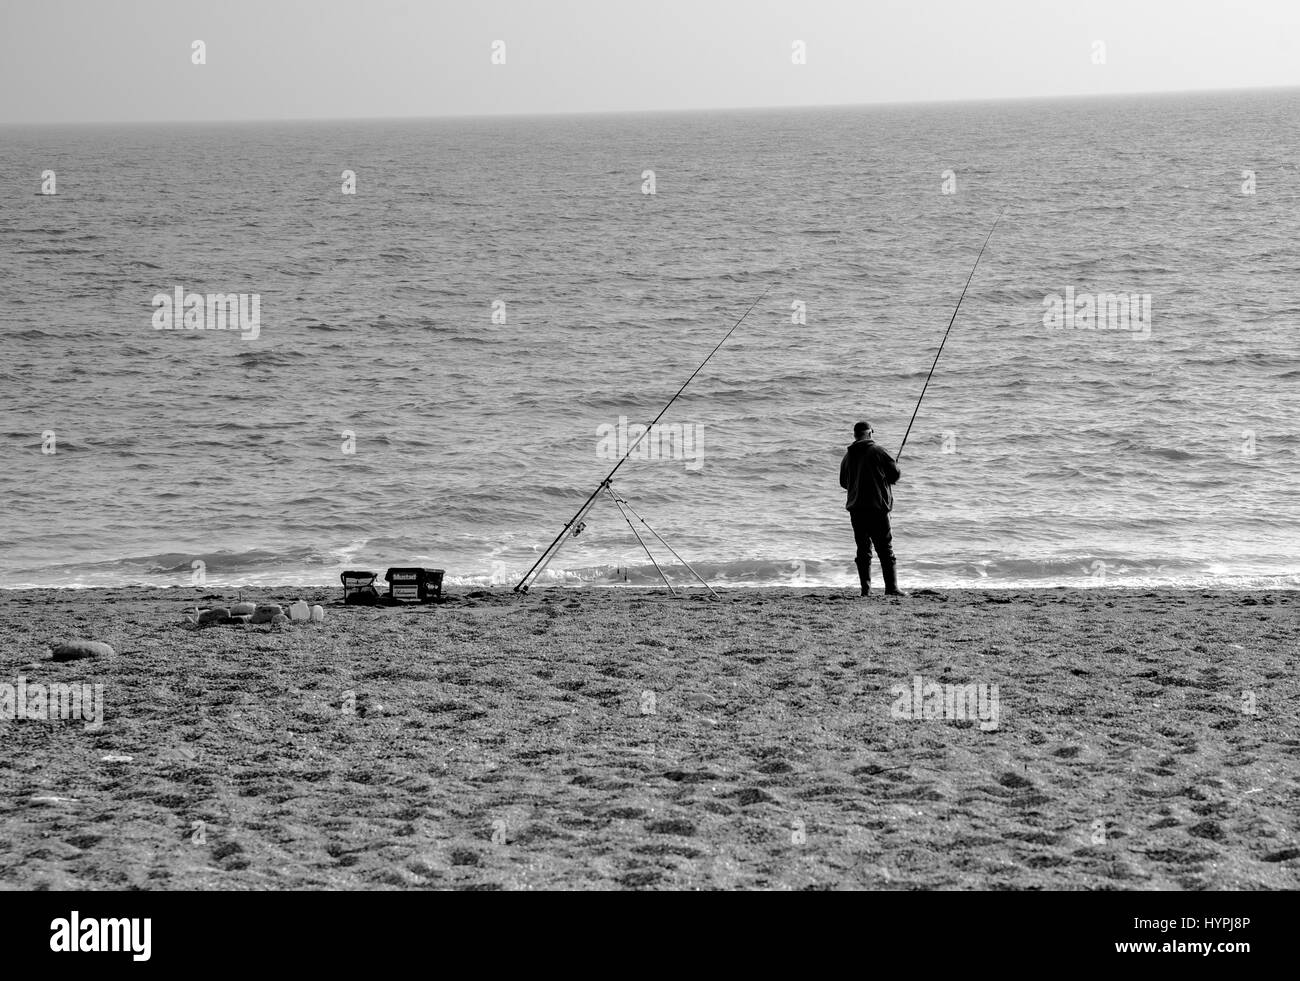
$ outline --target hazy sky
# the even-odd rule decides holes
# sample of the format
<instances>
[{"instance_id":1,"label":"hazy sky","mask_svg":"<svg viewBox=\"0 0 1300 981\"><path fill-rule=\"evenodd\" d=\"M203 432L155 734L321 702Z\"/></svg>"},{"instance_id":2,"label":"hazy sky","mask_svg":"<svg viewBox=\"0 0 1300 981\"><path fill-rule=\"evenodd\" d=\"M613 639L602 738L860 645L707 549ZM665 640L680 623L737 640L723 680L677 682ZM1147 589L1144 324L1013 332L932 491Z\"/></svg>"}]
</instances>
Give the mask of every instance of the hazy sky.
<instances>
[{"instance_id":1,"label":"hazy sky","mask_svg":"<svg viewBox=\"0 0 1300 981\"><path fill-rule=\"evenodd\" d=\"M1300 85L1300 0L644 0L0 0L0 122L318 118L668 109L1040 96ZM206 65L191 63L194 40L206 43ZM806 42L806 64L791 63L795 40ZM505 64L492 65L492 44L505 41ZM1105 42L1105 64L1095 63L1095 41Z\"/></svg>"}]
</instances>

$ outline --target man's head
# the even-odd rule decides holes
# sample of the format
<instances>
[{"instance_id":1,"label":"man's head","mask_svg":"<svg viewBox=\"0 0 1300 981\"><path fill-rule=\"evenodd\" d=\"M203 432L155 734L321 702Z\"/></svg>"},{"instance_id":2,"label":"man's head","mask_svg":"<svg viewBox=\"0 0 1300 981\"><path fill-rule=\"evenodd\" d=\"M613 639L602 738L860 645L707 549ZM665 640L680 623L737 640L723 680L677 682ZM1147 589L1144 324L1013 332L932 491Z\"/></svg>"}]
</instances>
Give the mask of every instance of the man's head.
<instances>
[{"instance_id":1,"label":"man's head","mask_svg":"<svg viewBox=\"0 0 1300 981\"><path fill-rule=\"evenodd\" d=\"M865 421L860 421L854 425L853 431L855 439L859 440L870 437L873 432L871 425Z\"/></svg>"}]
</instances>

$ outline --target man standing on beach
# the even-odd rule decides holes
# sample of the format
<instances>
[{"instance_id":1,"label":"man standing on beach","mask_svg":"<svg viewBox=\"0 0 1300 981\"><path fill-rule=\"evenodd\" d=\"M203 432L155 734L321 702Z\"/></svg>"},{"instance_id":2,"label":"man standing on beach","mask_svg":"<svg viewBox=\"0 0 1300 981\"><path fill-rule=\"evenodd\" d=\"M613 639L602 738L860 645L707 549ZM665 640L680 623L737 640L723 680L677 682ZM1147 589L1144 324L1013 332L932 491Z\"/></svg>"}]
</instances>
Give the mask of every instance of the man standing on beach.
<instances>
[{"instance_id":1,"label":"man standing on beach","mask_svg":"<svg viewBox=\"0 0 1300 981\"><path fill-rule=\"evenodd\" d=\"M846 509L850 514L857 550L856 557L862 596L868 596L870 591L870 569L873 544L880 561L886 595L902 597L908 595L897 588L895 561L889 515L893 504L892 485L900 479L900 470L888 453L871 439L873 431L869 423L860 420L854 427L855 442L849 445L840 466L840 485L847 490Z\"/></svg>"}]
</instances>

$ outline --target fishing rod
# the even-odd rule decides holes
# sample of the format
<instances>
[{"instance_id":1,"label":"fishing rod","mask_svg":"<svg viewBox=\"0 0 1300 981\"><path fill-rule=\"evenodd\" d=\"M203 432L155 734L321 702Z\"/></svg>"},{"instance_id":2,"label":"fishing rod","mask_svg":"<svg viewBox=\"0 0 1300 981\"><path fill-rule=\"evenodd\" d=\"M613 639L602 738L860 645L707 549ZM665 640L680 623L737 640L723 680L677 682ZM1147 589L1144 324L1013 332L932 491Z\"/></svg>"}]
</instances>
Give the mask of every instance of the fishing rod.
<instances>
[{"instance_id":1,"label":"fishing rod","mask_svg":"<svg viewBox=\"0 0 1300 981\"><path fill-rule=\"evenodd\" d=\"M754 300L707 356L697 367L632 444L586 501L566 524L540 557L513 588L515 592L527 592L529 578L539 574L554 556L570 529L576 526L575 534L582 530L582 520L602 491L609 487L616 473L693 380L770 290L770 285Z\"/></svg>"},{"instance_id":2,"label":"fishing rod","mask_svg":"<svg viewBox=\"0 0 1300 981\"><path fill-rule=\"evenodd\" d=\"M984 251L996 227L1005 213L1005 208L996 218L979 252L960 296L924 384L901 444L895 460L900 459L911 429L947 339L951 331L962 302Z\"/></svg>"}]
</instances>

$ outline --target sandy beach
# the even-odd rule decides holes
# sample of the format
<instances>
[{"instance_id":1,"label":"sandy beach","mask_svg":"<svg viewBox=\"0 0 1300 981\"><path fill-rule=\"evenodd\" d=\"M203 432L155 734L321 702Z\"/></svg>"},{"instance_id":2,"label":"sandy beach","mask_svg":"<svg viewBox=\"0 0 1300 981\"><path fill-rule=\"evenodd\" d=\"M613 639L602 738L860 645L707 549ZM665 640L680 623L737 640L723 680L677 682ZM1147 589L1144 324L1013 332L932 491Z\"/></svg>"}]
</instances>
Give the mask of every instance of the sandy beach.
<instances>
[{"instance_id":1,"label":"sandy beach","mask_svg":"<svg viewBox=\"0 0 1300 981\"><path fill-rule=\"evenodd\" d=\"M1085 590L925 592L901 603L825 589L737 589L709 598L613 589L462 593L437 606L362 609L339 606L339 590L245 589L245 600L328 603L323 624L191 627L181 621L184 608L228 604L235 591L118 589L0 593L0 682L103 684L103 725L82 719L0 721L0 886L11 889L282 889L286 888L659 889L1274 889L1300 886L1300 704L1296 676L1299 601L1295 593ZM67 638L106 641L118 652L112 659L53 663L47 647ZM919 700L927 685L958 686L980 697ZM900 718L915 691L919 718ZM979 710L974 718L951 717L964 703Z\"/></svg>"}]
</instances>

